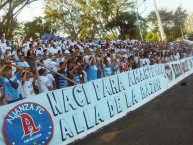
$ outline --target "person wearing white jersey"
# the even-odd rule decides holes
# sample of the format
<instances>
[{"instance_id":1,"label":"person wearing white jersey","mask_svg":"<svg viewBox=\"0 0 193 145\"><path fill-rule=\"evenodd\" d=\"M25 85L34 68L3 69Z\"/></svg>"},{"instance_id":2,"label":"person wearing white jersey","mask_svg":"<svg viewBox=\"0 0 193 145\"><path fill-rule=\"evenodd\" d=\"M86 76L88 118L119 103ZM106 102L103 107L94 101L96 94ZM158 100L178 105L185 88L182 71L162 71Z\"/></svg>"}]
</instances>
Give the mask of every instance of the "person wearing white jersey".
<instances>
[{"instance_id":1,"label":"person wearing white jersey","mask_svg":"<svg viewBox=\"0 0 193 145\"><path fill-rule=\"evenodd\" d=\"M31 83L30 79L33 78L33 74L30 72L28 71L30 70L26 70L21 74L21 78L22 78L19 82L19 87L20 93L23 99L30 97L35 95L35 94L32 82Z\"/></svg>"},{"instance_id":2,"label":"person wearing white jersey","mask_svg":"<svg viewBox=\"0 0 193 145\"><path fill-rule=\"evenodd\" d=\"M40 87L39 85L40 92L44 92L53 90L52 85L50 83L49 78L48 80L46 69L41 68L39 71L39 76L40 74L39 79L39 83Z\"/></svg>"}]
</instances>

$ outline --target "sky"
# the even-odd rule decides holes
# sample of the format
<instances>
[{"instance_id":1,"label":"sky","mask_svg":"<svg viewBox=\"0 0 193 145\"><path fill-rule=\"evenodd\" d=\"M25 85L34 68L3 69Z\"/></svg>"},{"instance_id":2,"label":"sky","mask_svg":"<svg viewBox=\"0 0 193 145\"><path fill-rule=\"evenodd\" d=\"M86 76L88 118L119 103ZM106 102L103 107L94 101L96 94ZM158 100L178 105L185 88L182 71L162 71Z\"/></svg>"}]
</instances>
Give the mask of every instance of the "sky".
<instances>
[{"instance_id":1,"label":"sky","mask_svg":"<svg viewBox=\"0 0 193 145\"><path fill-rule=\"evenodd\" d=\"M43 13L44 1L42 0L37 0L39 1L35 2L28 6L23 9L23 10L18 17L18 19L20 22L24 21L24 22L33 20L33 18L44 15ZM191 0L156 0L158 8L159 9L167 8L169 10L176 10L177 7L181 5L183 9L186 9L188 13L193 13L193 9L192 7ZM144 12L140 15L145 16L146 16L150 13L149 12L154 10L153 0L146 0L146 2L141 5L142 2L144 0L138 0L138 2L140 6L139 13Z\"/></svg>"},{"instance_id":2,"label":"sky","mask_svg":"<svg viewBox=\"0 0 193 145\"><path fill-rule=\"evenodd\" d=\"M20 14L18 16L18 20L21 22L32 21L35 17L44 16L44 9L43 11L44 7L44 0L39 0L37 1L32 3L24 8Z\"/></svg>"},{"instance_id":3,"label":"sky","mask_svg":"<svg viewBox=\"0 0 193 145\"><path fill-rule=\"evenodd\" d=\"M180 6L181 5L183 9L186 9L188 13L192 13L193 11L191 3L191 0L156 0L156 2L159 10L160 9L164 9L162 8L166 9L165 8L169 10L176 10L178 6ZM148 15L151 10L152 12L155 8L154 7L153 0L146 0L146 4L145 2L146 8L146 12L145 10L144 15ZM143 0L139 0L137 1L141 1Z\"/></svg>"}]
</instances>

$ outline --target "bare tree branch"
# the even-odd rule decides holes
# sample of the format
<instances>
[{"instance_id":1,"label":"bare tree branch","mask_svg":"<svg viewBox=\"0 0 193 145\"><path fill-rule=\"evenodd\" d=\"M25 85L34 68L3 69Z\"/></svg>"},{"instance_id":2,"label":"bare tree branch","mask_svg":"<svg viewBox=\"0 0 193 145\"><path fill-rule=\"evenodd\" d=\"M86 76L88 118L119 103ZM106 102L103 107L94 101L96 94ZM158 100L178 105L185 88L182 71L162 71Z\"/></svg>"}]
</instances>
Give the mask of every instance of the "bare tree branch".
<instances>
[{"instance_id":1,"label":"bare tree branch","mask_svg":"<svg viewBox=\"0 0 193 145\"><path fill-rule=\"evenodd\" d=\"M33 2L38 1L36 0L31 0L33 1L27 0L25 4L21 7L13 14L14 18L16 18L26 5L28 5Z\"/></svg>"},{"instance_id":2,"label":"bare tree branch","mask_svg":"<svg viewBox=\"0 0 193 145\"><path fill-rule=\"evenodd\" d=\"M11 0L7 0L2 4L0 6L0 10L6 6Z\"/></svg>"}]
</instances>

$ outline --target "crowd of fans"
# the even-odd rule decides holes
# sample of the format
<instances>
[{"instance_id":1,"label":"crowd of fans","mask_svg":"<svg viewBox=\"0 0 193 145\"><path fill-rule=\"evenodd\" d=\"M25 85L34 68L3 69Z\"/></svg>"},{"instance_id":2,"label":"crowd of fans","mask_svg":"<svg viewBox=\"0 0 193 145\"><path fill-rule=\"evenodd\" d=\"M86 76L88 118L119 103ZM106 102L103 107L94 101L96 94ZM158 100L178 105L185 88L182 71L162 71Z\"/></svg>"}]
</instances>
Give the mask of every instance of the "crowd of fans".
<instances>
[{"instance_id":1,"label":"crowd of fans","mask_svg":"<svg viewBox=\"0 0 193 145\"><path fill-rule=\"evenodd\" d=\"M87 37L85 40L79 41L70 38L55 40L32 40L25 38L20 38L15 46L11 47L7 44L4 36L1 37L0 44L0 73L1 77L0 92L0 100L1 104L8 104L43 92L72 86L76 84L80 84L97 79L117 74L144 66L165 63L181 59L187 57L192 56L192 47L182 42L143 42L135 40L131 40L127 39L123 40L94 40Z\"/></svg>"}]
</instances>

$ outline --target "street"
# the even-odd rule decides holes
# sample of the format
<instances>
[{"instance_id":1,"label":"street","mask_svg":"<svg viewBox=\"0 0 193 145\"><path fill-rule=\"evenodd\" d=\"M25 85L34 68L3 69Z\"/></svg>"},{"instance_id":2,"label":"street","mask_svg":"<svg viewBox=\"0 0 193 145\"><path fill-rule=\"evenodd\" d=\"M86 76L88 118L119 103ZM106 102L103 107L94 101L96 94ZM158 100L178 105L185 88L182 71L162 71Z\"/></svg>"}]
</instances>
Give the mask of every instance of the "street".
<instances>
[{"instance_id":1,"label":"street","mask_svg":"<svg viewBox=\"0 0 193 145\"><path fill-rule=\"evenodd\" d=\"M81 140L71 143L71 145L193 145L193 75L192 75L184 80L188 85L179 83L150 102L146 104L137 110L130 113L126 116L96 132L92 134Z\"/></svg>"}]
</instances>

